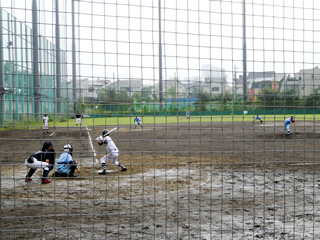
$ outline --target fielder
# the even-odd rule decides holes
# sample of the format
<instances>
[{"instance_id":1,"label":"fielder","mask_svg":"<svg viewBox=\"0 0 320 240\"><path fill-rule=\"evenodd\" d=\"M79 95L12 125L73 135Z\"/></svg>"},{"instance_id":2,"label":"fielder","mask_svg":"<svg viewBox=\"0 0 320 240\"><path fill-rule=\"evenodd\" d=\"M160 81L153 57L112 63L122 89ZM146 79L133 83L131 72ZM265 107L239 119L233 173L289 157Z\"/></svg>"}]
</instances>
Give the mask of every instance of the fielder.
<instances>
[{"instance_id":1,"label":"fielder","mask_svg":"<svg viewBox=\"0 0 320 240\"><path fill-rule=\"evenodd\" d=\"M60 156L58 160L57 165L56 167L57 171L55 174L56 177L62 176L69 177L77 177L73 175L76 169L78 173L80 173L80 169L77 166L76 161L74 161L72 157L73 147L69 144L68 144L64 146L64 151Z\"/></svg>"},{"instance_id":2,"label":"fielder","mask_svg":"<svg viewBox=\"0 0 320 240\"><path fill-rule=\"evenodd\" d=\"M78 123L81 127L81 117L82 117L80 112L78 111L77 110L76 117L76 126L78 126Z\"/></svg>"},{"instance_id":3,"label":"fielder","mask_svg":"<svg viewBox=\"0 0 320 240\"><path fill-rule=\"evenodd\" d=\"M260 124L261 123L263 122L261 117L258 115L256 115L253 121L253 124L256 120L260 120Z\"/></svg>"},{"instance_id":4,"label":"fielder","mask_svg":"<svg viewBox=\"0 0 320 240\"><path fill-rule=\"evenodd\" d=\"M36 171L38 169L42 168L43 170L42 184L50 183L51 181L47 179L49 172L53 169L55 162L55 157L56 153L51 142L44 142L43 145L42 150L35 153L25 160L25 165L30 169L28 173L25 178L25 182L29 182L32 181L32 176Z\"/></svg>"},{"instance_id":5,"label":"fielder","mask_svg":"<svg viewBox=\"0 0 320 240\"><path fill-rule=\"evenodd\" d=\"M97 140L99 145L101 146L101 145L105 144L106 146L107 155L103 156L100 160L103 170L98 173L101 175L107 174L106 173L106 162L110 160L111 160L113 164L119 167L121 167L122 170L120 171L127 171L127 169L125 166L118 162L119 155L119 151L117 147L109 135L109 133L108 129L104 129L101 136L96 139Z\"/></svg>"},{"instance_id":6,"label":"fielder","mask_svg":"<svg viewBox=\"0 0 320 240\"><path fill-rule=\"evenodd\" d=\"M139 117L137 115L134 119L135 125L135 129L137 126L138 125L142 126L140 127L143 128L142 123Z\"/></svg>"},{"instance_id":7,"label":"fielder","mask_svg":"<svg viewBox=\"0 0 320 240\"><path fill-rule=\"evenodd\" d=\"M45 113L43 119L42 118L43 126L43 133L45 133L45 130L47 134L48 132L48 120L49 122L48 114Z\"/></svg>"},{"instance_id":8,"label":"fielder","mask_svg":"<svg viewBox=\"0 0 320 240\"><path fill-rule=\"evenodd\" d=\"M286 131L288 136L290 135L290 124L295 122L295 121L293 116L289 117L291 118L287 118L284 122L284 126L285 130Z\"/></svg>"},{"instance_id":9,"label":"fielder","mask_svg":"<svg viewBox=\"0 0 320 240\"><path fill-rule=\"evenodd\" d=\"M186 118L189 119L190 117L190 112L188 111L186 111Z\"/></svg>"}]
</instances>

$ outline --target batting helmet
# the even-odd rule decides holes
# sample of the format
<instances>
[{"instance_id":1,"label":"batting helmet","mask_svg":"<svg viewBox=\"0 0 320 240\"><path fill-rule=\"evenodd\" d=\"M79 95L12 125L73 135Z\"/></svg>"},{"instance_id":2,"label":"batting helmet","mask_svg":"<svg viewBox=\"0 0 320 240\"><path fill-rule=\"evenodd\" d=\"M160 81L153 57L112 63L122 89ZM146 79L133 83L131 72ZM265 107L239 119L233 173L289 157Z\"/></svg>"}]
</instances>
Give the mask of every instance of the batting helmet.
<instances>
[{"instance_id":1,"label":"batting helmet","mask_svg":"<svg viewBox=\"0 0 320 240\"><path fill-rule=\"evenodd\" d=\"M102 135L104 137L110 135L107 133L109 133L108 129L104 129L106 130L103 130Z\"/></svg>"},{"instance_id":2,"label":"batting helmet","mask_svg":"<svg viewBox=\"0 0 320 240\"><path fill-rule=\"evenodd\" d=\"M64 152L72 152L73 150L73 149L72 145L68 144L64 146Z\"/></svg>"},{"instance_id":3,"label":"batting helmet","mask_svg":"<svg viewBox=\"0 0 320 240\"><path fill-rule=\"evenodd\" d=\"M46 150L50 147L52 148L53 146L54 145L50 142L47 141L43 143L43 149L47 149Z\"/></svg>"}]
</instances>

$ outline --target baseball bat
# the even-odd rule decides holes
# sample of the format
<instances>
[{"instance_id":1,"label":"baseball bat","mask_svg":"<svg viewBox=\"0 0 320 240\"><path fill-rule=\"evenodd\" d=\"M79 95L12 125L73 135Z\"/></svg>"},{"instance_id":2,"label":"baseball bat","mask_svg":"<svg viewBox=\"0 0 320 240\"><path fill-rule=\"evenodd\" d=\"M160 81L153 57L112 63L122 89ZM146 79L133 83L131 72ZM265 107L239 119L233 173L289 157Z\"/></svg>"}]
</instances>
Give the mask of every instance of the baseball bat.
<instances>
[{"instance_id":1,"label":"baseball bat","mask_svg":"<svg viewBox=\"0 0 320 240\"><path fill-rule=\"evenodd\" d=\"M118 130L120 128L118 127L112 129L107 133L109 134L113 132Z\"/></svg>"}]
</instances>

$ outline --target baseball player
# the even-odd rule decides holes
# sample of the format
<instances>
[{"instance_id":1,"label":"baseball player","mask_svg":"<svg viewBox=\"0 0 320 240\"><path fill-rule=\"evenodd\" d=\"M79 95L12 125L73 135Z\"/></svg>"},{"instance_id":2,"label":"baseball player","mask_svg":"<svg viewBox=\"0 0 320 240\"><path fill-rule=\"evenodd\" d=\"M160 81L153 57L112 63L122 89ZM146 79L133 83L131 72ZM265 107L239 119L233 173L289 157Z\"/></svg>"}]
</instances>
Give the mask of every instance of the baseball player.
<instances>
[{"instance_id":1,"label":"baseball player","mask_svg":"<svg viewBox=\"0 0 320 240\"><path fill-rule=\"evenodd\" d=\"M45 133L45 130L47 134L48 132L48 120L49 122L48 114L45 113L43 119L42 118L43 126L43 133Z\"/></svg>"},{"instance_id":2,"label":"baseball player","mask_svg":"<svg viewBox=\"0 0 320 240\"><path fill-rule=\"evenodd\" d=\"M260 124L261 123L263 122L260 116L257 114L254 119L253 122L253 124L256 120L260 120Z\"/></svg>"},{"instance_id":3,"label":"baseball player","mask_svg":"<svg viewBox=\"0 0 320 240\"><path fill-rule=\"evenodd\" d=\"M51 181L47 179L49 172L53 169L55 162L55 157L56 153L51 142L45 142L44 141L43 146L41 151L36 152L29 157L25 160L25 165L30 169L28 173L25 178L25 182L29 182L32 181L32 176L36 171L38 169L42 168L43 170L42 184L50 183Z\"/></svg>"},{"instance_id":4,"label":"baseball player","mask_svg":"<svg viewBox=\"0 0 320 240\"><path fill-rule=\"evenodd\" d=\"M295 122L295 121L293 116L289 117L291 118L287 118L284 122L284 126L285 130L286 131L288 136L290 135L290 124Z\"/></svg>"},{"instance_id":5,"label":"baseball player","mask_svg":"<svg viewBox=\"0 0 320 240\"><path fill-rule=\"evenodd\" d=\"M73 175L76 169L78 173L80 173L80 169L77 166L76 161L74 161L72 156L73 148L70 144L68 144L64 146L64 151L60 156L58 160L57 165L56 167L57 171L55 174L55 176L60 176L73 177L77 177Z\"/></svg>"},{"instance_id":6,"label":"baseball player","mask_svg":"<svg viewBox=\"0 0 320 240\"><path fill-rule=\"evenodd\" d=\"M76 117L76 126L78 126L78 123L81 127L81 117L82 117L80 112L78 111L77 110Z\"/></svg>"},{"instance_id":7,"label":"baseball player","mask_svg":"<svg viewBox=\"0 0 320 240\"><path fill-rule=\"evenodd\" d=\"M190 112L188 111L186 111L186 118L189 119L190 117Z\"/></svg>"},{"instance_id":8,"label":"baseball player","mask_svg":"<svg viewBox=\"0 0 320 240\"><path fill-rule=\"evenodd\" d=\"M127 171L127 169L125 166L118 162L119 155L119 151L117 147L109 135L109 133L108 129L104 129L102 133L102 136L101 136L97 138L98 143L100 146L104 144L106 145L106 147L107 155L103 156L100 160L103 170L98 173L101 175L107 174L106 173L106 162L110 160L111 160L113 164L119 167L121 167L122 170L120 171Z\"/></svg>"},{"instance_id":9,"label":"baseball player","mask_svg":"<svg viewBox=\"0 0 320 240\"><path fill-rule=\"evenodd\" d=\"M135 129L137 126L138 125L142 126L140 127L143 128L142 123L139 117L137 115L134 119L135 125Z\"/></svg>"}]
</instances>

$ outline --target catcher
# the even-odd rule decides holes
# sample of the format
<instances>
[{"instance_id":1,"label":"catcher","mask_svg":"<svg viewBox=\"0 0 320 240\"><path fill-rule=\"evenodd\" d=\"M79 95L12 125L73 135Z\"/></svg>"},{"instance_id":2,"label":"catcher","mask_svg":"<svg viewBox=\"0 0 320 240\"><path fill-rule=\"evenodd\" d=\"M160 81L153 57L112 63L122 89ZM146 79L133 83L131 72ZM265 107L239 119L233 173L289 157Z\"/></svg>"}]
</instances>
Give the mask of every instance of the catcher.
<instances>
[{"instance_id":1,"label":"catcher","mask_svg":"<svg viewBox=\"0 0 320 240\"><path fill-rule=\"evenodd\" d=\"M49 172L53 169L55 162L55 157L56 153L51 142L44 142L43 145L42 150L34 153L30 157L25 160L25 165L30 169L28 173L25 178L25 182L29 182L32 181L32 176L36 171L38 169L42 168L43 170L42 184L46 184L51 182L51 181L47 179Z\"/></svg>"},{"instance_id":2,"label":"catcher","mask_svg":"<svg viewBox=\"0 0 320 240\"><path fill-rule=\"evenodd\" d=\"M119 167L121 167L121 171L127 171L127 169L125 166L118 162L119 155L119 151L117 147L109 135L109 133L108 129L104 129L106 130L103 130L102 135L97 138L96 139L98 143L100 146L104 144L106 145L106 147L107 155L103 156L100 160L103 170L98 173L101 175L107 174L106 173L106 162L110 160L111 160L113 164Z\"/></svg>"},{"instance_id":3,"label":"catcher","mask_svg":"<svg viewBox=\"0 0 320 240\"><path fill-rule=\"evenodd\" d=\"M75 162L72 157L73 147L69 144L68 144L64 146L64 151L60 156L57 163L57 168L56 166L57 171L55 174L56 177L77 177L73 175L76 169L78 173L80 173L80 169L77 166L76 160Z\"/></svg>"},{"instance_id":4,"label":"catcher","mask_svg":"<svg viewBox=\"0 0 320 240\"><path fill-rule=\"evenodd\" d=\"M287 136L291 135L290 134L290 124L295 122L294 118L292 115L291 117L286 119L284 122L284 126L286 133L287 131Z\"/></svg>"}]
</instances>

